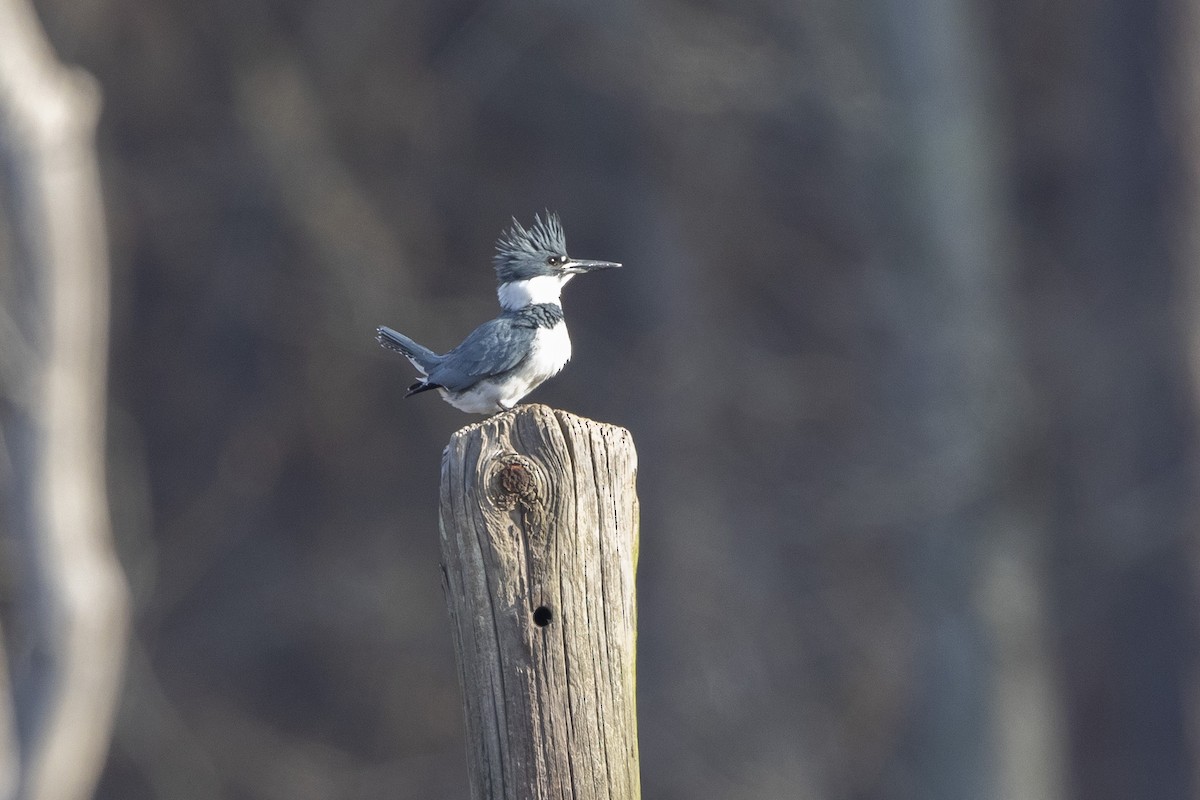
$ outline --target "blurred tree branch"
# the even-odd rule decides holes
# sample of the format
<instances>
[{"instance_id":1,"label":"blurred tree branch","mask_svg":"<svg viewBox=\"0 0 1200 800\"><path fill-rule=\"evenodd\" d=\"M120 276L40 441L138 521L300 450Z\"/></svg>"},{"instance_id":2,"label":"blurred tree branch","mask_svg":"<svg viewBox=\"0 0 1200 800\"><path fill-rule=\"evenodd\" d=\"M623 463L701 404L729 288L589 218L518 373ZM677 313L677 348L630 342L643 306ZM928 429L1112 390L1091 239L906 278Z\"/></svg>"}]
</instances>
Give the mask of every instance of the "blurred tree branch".
<instances>
[{"instance_id":1,"label":"blurred tree branch","mask_svg":"<svg viewBox=\"0 0 1200 800\"><path fill-rule=\"evenodd\" d=\"M91 796L105 753L122 670L128 610L127 589L112 548L104 473L105 386L108 314L108 268L98 172L93 146L99 92L89 77L58 63L30 5L24 0L0 0L0 201L4 329L0 417L10 467L3 476L12 589L4 645L9 652L9 679L0 686L0 711L12 709L0 727L16 734L1 740L0 762L16 768L0 786L3 796L32 800L81 800Z\"/></svg>"}]
</instances>

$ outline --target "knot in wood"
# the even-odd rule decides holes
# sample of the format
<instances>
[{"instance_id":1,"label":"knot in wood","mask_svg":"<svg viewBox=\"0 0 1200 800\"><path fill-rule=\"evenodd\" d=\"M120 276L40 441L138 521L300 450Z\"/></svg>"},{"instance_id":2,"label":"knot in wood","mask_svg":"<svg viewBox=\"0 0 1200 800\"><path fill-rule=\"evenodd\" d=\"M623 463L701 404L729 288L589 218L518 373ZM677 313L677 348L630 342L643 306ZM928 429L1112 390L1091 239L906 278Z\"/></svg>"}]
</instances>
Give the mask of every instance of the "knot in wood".
<instances>
[{"instance_id":1,"label":"knot in wood","mask_svg":"<svg viewBox=\"0 0 1200 800\"><path fill-rule=\"evenodd\" d=\"M499 474L500 487L504 493L517 496L518 499L527 501L536 499L537 492L534 478L530 470L522 463L514 461L503 466Z\"/></svg>"},{"instance_id":2,"label":"knot in wood","mask_svg":"<svg viewBox=\"0 0 1200 800\"><path fill-rule=\"evenodd\" d=\"M537 467L528 458L513 454L500 458L500 467L495 476L494 490L494 498L498 505L506 510L521 509L524 520L534 528L541 526L544 501L540 487L544 479Z\"/></svg>"}]
</instances>

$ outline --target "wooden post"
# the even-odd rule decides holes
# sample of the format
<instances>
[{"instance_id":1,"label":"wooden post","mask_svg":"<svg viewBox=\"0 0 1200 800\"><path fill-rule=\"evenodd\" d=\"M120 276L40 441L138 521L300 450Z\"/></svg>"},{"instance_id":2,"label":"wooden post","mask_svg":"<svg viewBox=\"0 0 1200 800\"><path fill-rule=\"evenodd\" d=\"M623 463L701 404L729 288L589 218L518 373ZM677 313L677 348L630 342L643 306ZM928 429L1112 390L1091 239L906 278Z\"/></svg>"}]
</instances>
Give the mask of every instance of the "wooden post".
<instances>
[{"instance_id":1,"label":"wooden post","mask_svg":"<svg viewBox=\"0 0 1200 800\"><path fill-rule=\"evenodd\" d=\"M629 431L538 405L525 405L457 431L444 452L441 481L441 527L443 571L466 710L469 767L473 800L635 800L640 794L635 695L635 576L638 542L638 503L635 490L636 454Z\"/></svg>"}]
</instances>

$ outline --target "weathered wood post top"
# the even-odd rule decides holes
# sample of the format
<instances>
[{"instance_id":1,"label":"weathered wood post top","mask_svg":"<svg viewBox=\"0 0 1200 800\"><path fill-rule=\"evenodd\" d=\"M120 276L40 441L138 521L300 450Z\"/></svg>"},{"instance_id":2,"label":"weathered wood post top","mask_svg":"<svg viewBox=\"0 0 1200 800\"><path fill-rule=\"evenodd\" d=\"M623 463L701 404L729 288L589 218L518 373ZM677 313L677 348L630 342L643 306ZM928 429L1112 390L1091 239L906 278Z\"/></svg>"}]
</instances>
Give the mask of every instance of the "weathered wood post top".
<instances>
[{"instance_id":1,"label":"weathered wood post top","mask_svg":"<svg viewBox=\"0 0 1200 800\"><path fill-rule=\"evenodd\" d=\"M632 438L626 430L539 405L523 405L455 432L442 458L440 518L444 577L466 710L469 767L473 800L634 800L640 796L635 694L635 576L638 542L637 462Z\"/></svg>"}]
</instances>

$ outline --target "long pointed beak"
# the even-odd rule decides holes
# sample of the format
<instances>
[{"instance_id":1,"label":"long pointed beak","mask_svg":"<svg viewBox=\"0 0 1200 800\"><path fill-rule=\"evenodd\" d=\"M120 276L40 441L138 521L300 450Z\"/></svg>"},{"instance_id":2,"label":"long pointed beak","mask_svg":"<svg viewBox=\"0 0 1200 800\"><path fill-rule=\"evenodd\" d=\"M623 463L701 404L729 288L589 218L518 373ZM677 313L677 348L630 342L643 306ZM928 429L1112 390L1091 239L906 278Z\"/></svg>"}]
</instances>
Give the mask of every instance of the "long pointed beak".
<instances>
[{"instance_id":1,"label":"long pointed beak","mask_svg":"<svg viewBox=\"0 0 1200 800\"><path fill-rule=\"evenodd\" d=\"M607 269L618 268L623 265L613 262L601 261L577 260L571 259L564 267L564 271L573 274L581 274L593 271Z\"/></svg>"}]
</instances>

